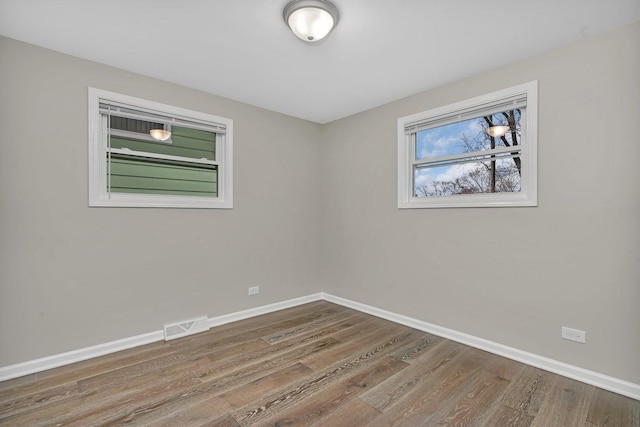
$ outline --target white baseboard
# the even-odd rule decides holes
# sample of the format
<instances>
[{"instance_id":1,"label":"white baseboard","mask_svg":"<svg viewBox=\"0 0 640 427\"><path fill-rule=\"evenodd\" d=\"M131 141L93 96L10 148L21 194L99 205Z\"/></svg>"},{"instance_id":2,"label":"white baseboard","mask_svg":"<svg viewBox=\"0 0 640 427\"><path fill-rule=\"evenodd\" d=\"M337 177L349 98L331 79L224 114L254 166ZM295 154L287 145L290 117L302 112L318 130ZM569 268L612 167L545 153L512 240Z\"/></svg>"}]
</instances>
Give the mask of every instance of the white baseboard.
<instances>
[{"instance_id":1,"label":"white baseboard","mask_svg":"<svg viewBox=\"0 0 640 427\"><path fill-rule=\"evenodd\" d=\"M609 376L521 350L426 322L332 295L323 293L322 299L369 314L436 335L529 365L573 379L638 400L640 400L640 385Z\"/></svg>"},{"instance_id":2,"label":"white baseboard","mask_svg":"<svg viewBox=\"0 0 640 427\"><path fill-rule=\"evenodd\" d=\"M640 401L640 385L541 356L433 324L325 293L319 293L216 317L209 318L209 326L213 327L320 300L324 300L347 307L458 342L536 367L635 399ZM153 332L43 358L7 366L0 368L0 381L7 380L127 349L163 340L164 336L162 329Z\"/></svg>"},{"instance_id":3,"label":"white baseboard","mask_svg":"<svg viewBox=\"0 0 640 427\"><path fill-rule=\"evenodd\" d=\"M314 294L267 305L225 315L209 318L209 324L211 328L233 322L281 310L316 301L323 299L323 292Z\"/></svg>"}]
</instances>

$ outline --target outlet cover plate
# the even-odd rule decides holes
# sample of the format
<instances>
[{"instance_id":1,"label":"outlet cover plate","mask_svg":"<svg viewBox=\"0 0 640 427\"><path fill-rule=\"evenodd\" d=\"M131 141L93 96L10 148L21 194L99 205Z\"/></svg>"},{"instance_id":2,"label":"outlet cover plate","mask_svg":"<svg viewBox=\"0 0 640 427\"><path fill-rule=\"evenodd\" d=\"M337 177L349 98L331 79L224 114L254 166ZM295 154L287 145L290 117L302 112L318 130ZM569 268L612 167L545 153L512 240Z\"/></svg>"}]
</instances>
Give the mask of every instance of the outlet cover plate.
<instances>
[{"instance_id":1,"label":"outlet cover plate","mask_svg":"<svg viewBox=\"0 0 640 427\"><path fill-rule=\"evenodd\" d=\"M561 337L564 339L581 343L586 343L586 332L581 330L566 327L562 327Z\"/></svg>"}]
</instances>

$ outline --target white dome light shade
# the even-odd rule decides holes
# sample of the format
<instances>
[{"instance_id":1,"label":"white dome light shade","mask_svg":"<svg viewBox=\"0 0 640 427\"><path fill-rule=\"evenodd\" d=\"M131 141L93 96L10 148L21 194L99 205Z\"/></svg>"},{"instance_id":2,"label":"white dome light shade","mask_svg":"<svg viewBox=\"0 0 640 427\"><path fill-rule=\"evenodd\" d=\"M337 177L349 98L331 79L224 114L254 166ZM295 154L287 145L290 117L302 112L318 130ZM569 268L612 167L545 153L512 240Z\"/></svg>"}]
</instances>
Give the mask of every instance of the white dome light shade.
<instances>
[{"instance_id":1,"label":"white dome light shade","mask_svg":"<svg viewBox=\"0 0 640 427\"><path fill-rule=\"evenodd\" d=\"M487 129L487 133L491 136L494 137L500 137L504 135L510 130L510 126L492 126Z\"/></svg>"},{"instance_id":2,"label":"white dome light shade","mask_svg":"<svg viewBox=\"0 0 640 427\"><path fill-rule=\"evenodd\" d=\"M171 132L163 129L151 129L150 131L150 135L155 139L159 141L165 141L171 137Z\"/></svg>"},{"instance_id":3,"label":"white dome light shade","mask_svg":"<svg viewBox=\"0 0 640 427\"><path fill-rule=\"evenodd\" d=\"M286 22L297 37L306 42L316 42L324 38L333 28L337 24L338 18L338 12L336 7L332 4L326 1L320 0L294 0L285 7L283 15Z\"/></svg>"},{"instance_id":4,"label":"white dome light shade","mask_svg":"<svg viewBox=\"0 0 640 427\"><path fill-rule=\"evenodd\" d=\"M334 23L333 19L327 11L315 8L303 8L295 11L289 16L288 24L296 36L305 41L317 41L322 39L330 32L333 27Z\"/></svg>"}]
</instances>

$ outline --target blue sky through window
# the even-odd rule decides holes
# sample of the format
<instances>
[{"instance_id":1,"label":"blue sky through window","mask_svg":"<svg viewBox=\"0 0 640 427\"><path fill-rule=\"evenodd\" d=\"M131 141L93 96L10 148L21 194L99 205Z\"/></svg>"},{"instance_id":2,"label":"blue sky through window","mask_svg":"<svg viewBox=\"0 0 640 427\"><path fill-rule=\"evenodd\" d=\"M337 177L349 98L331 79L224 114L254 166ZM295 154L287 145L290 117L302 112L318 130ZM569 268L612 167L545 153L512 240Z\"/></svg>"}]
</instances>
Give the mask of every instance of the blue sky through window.
<instances>
[{"instance_id":1,"label":"blue sky through window","mask_svg":"<svg viewBox=\"0 0 640 427\"><path fill-rule=\"evenodd\" d=\"M488 125L483 117L480 117L416 132L415 160L426 160L467 153L480 152L491 149L491 139L486 132ZM470 192L477 193L487 191L487 172L482 177L482 172L487 170L491 161L475 161L443 166L442 165L430 167L418 166L414 172L414 194L419 197L430 195L446 195ZM512 159L508 158L496 162L500 172L496 177L496 181L501 180L495 191L520 191L519 174ZM506 118L501 112L492 116L493 125L506 125ZM494 138L495 147L502 147L506 146L500 138ZM507 133L505 138L510 146L514 146L511 134ZM519 128L520 113L516 110L515 117L517 130ZM442 190L438 188L439 183L453 183L445 187L449 190ZM456 184L466 181L464 188Z\"/></svg>"},{"instance_id":2,"label":"blue sky through window","mask_svg":"<svg viewBox=\"0 0 640 427\"><path fill-rule=\"evenodd\" d=\"M482 118L477 118L421 131L416 134L416 160L420 160L428 158L433 158L446 156L468 152L465 148L461 135L471 136L483 131L481 123Z\"/></svg>"}]
</instances>

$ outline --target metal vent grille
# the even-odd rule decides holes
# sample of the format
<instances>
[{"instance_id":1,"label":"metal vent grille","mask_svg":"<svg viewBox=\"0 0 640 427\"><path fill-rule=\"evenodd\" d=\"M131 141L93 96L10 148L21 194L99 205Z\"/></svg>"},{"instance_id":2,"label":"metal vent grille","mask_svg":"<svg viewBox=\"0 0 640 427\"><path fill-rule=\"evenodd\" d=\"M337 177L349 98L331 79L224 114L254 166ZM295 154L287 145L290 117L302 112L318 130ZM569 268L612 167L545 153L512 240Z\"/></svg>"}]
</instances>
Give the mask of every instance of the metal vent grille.
<instances>
[{"instance_id":1,"label":"metal vent grille","mask_svg":"<svg viewBox=\"0 0 640 427\"><path fill-rule=\"evenodd\" d=\"M209 330L209 322L207 316L203 316L198 318L192 319L186 321L164 325L164 329L165 341L166 341L190 335Z\"/></svg>"}]
</instances>

